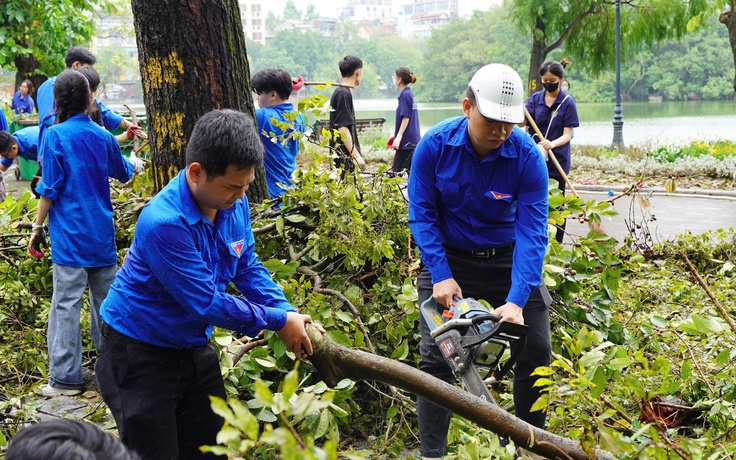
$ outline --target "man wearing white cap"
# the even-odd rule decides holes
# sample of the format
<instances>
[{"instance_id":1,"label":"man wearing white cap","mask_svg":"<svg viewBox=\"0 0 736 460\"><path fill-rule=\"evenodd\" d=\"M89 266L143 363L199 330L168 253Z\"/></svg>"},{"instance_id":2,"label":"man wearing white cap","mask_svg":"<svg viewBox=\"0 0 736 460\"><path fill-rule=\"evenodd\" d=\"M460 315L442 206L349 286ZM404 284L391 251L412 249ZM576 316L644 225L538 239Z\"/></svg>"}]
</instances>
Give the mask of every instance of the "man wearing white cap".
<instances>
[{"instance_id":1,"label":"man wearing white cap","mask_svg":"<svg viewBox=\"0 0 736 460\"><path fill-rule=\"evenodd\" d=\"M540 393L533 385L537 378L530 375L536 367L549 365L551 352L549 314L549 296L542 282L542 269L547 240L548 179L546 167L531 137L514 125L524 120L523 84L518 74L510 67L500 64L489 64L478 70L472 79L462 104L464 116L445 120L427 132L415 150L409 182L409 226L421 252L422 266L417 282L420 304L431 296L442 305L449 306L454 297L470 297L487 300L504 320L529 325L528 342L514 369L514 399L516 416L534 425L544 429L546 414L529 411ZM418 413L422 456L427 460L443 457L451 413L422 398L418 398ZM421 318L420 369L446 381L454 383L454 377L431 336L425 321Z\"/></svg>"}]
</instances>

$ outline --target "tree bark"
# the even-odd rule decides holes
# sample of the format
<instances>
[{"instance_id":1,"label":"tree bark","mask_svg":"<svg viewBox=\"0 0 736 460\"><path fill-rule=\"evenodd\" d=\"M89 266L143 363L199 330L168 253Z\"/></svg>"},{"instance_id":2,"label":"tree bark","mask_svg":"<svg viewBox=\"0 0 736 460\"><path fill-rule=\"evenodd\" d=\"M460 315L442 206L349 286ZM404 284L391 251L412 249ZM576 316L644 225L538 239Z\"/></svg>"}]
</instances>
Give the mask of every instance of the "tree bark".
<instances>
[{"instance_id":1,"label":"tree bark","mask_svg":"<svg viewBox=\"0 0 736 460\"><path fill-rule=\"evenodd\" d=\"M186 165L185 154L187 141L197 120L210 110L229 108L247 113L254 117L254 106L251 92L250 75L238 2L234 0L159 0L154 2L143 0L132 0L131 4L136 34L151 148L154 186L159 191ZM251 201L258 202L268 197L264 171L261 167L248 195Z\"/></svg>"},{"instance_id":2,"label":"tree bark","mask_svg":"<svg viewBox=\"0 0 736 460\"><path fill-rule=\"evenodd\" d=\"M736 0L730 0L730 10L720 14L719 21L727 27L729 35L729 41L732 49L732 53L734 61L734 76L733 87L736 92Z\"/></svg>"},{"instance_id":3,"label":"tree bark","mask_svg":"<svg viewBox=\"0 0 736 460\"><path fill-rule=\"evenodd\" d=\"M530 67L528 77L528 92L527 97L529 97L534 93L542 89L541 78L539 74L539 70L547 55L547 47L545 43L545 25L542 19L538 17L536 23L535 27L532 32L532 44L530 62Z\"/></svg>"},{"instance_id":4,"label":"tree bark","mask_svg":"<svg viewBox=\"0 0 736 460\"><path fill-rule=\"evenodd\" d=\"M571 439L558 436L530 425L508 413L497 405L483 400L441 380L435 378L415 368L387 358L361 351L349 349L336 344L310 326L306 329L312 342L314 353L309 359L327 385L333 387L342 379L379 381L402 389L431 400L437 404L499 435L512 440L518 446L551 459L570 460L586 460L591 458L609 460L616 460L610 453L599 451L586 453L577 442Z\"/></svg>"}]
</instances>

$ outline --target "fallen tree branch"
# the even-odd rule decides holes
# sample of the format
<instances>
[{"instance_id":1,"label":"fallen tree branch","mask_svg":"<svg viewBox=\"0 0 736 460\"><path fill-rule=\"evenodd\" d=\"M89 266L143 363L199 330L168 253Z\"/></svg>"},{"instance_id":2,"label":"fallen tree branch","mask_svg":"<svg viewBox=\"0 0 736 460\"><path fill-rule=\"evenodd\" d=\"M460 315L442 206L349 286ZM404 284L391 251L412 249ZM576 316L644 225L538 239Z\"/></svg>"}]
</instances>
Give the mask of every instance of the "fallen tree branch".
<instances>
[{"instance_id":1,"label":"fallen tree branch","mask_svg":"<svg viewBox=\"0 0 736 460\"><path fill-rule=\"evenodd\" d=\"M297 270L297 272L312 277L313 281L313 290L318 293L322 294L335 296L345 303L348 308L351 312L357 323L357 327L363 335L368 349L375 354L375 350L370 339L370 336L365 328L359 313L355 307L345 295L338 291L321 287L321 279L318 273L305 266L300 266Z\"/></svg>"},{"instance_id":2,"label":"fallen tree branch","mask_svg":"<svg viewBox=\"0 0 736 460\"><path fill-rule=\"evenodd\" d=\"M705 291L715 305L721 316L729 325L732 331L736 334L736 325L733 320L725 310L709 288L689 259L686 254L680 251L678 252L690 271L696 279L698 283Z\"/></svg>"},{"instance_id":3,"label":"fallen tree branch","mask_svg":"<svg viewBox=\"0 0 736 460\"><path fill-rule=\"evenodd\" d=\"M358 350L353 350L337 345L309 325L307 331L313 345L314 353L309 359L327 385L333 387L343 379L379 381L429 399L435 403L499 435L514 441L517 446L554 460L590 460L590 456L582 449L577 441L559 436L533 426L513 416L497 405L486 401L417 369L394 360ZM608 460L616 460L613 456L606 452L597 450L593 453L595 459Z\"/></svg>"}]
</instances>

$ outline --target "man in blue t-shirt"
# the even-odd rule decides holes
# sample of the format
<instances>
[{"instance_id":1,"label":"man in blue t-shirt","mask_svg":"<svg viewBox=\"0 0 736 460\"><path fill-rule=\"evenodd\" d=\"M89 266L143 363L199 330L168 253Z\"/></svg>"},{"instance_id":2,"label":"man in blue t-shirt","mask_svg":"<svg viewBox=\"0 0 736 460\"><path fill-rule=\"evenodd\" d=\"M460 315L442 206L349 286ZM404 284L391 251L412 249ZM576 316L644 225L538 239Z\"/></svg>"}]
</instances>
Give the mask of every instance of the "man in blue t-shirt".
<instances>
[{"instance_id":1,"label":"man in blue t-shirt","mask_svg":"<svg viewBox=\"0 0 736 460\"><path fill-rule=\"evenodd\" d=\"M306 121L304 115L295 111L293 104L289 100L293 85L290 74L284 70L277 67L267 67L254 74L251 79L251 83L256 94L259 107L256 111L258 130L265 150L264 164L269 193L272 199L280 197L291 183L291 178L296 166L296 158L299 152L301 137L305 130Z\"/></svg>"},{"instance_id":2,"label":"man in blue t-shirt","mask_svg":"<svg viewBox=\"0 0 736 460\"><path fill-rule=\"evenodd\" d=\"M56 75L46 80L38 89L36 98L39 117L39 146L46 129L54 124L56 119L56 109L54 103L54 87ZM67 69L76 70L81 67L92 66L96 63L97 59L91 52L79 46L75 46L70 48L65 57L65 62ZM99 106L101 112L104 127L108 130L122 129L126 130L133 124L108 108L98 99L95 99Z\"/></svg>"},{"instance_id":3,"label":"man in blue t-shirt","mask_svg":"<svg viewBox=\"0 0 736 460\"><path fill-rule=\"evenodd\" d=\"M524 120L523 85L518 74L510 67L500 64L490 64L477 71L470 83L462 105L465 116L446 120L428 131L420 141L414 153L408 185L409 203L409 225L421 253L422 267L417 282L419 304L431 297L449 309L454 297L470 297L486 300L504 320L529 325L528 342L515 367L513 390L516 416L542 429L545 424L545 412L530 412L539 394L532 373L536 367L549 365L551 354L548 293L542 282L542 270L547 241L547 219L548 191L546 168L530 136L514 125ZM418 398L418 414L422 457L437 460L445 454L446 440L451 413L426 399ZM448 382L454 382L454 376L430 334L427 324L420 315L420 369Z\"/></svg>"},{"instance_id":4,"label":"man in blue t-shirt","mask_svg":"<svg viewBox=\"0 0 736 460\"><path fill-rule=\"evenodd\" d=\"M200 458L199 446L214 445L223 420L211 410L209 396L226 397L217 354L209 342L214 325L254 338L263 329L275 331L290 352L302 360L312 354L312 346L304 327L312 318L296 312L254 252L254 239L250 224L250 212L245 194L263 160L263 150L253 120L245 114L231 110L213 110L197 121L186 149L187 167L165 186L143 209L137 222L133 243L101 309L102 327L101 348L95 371L101 393L116 420L121 440L147 460L189 458ZM231 283L246 297L225 292Z\"/></svg>"}]
</instances>

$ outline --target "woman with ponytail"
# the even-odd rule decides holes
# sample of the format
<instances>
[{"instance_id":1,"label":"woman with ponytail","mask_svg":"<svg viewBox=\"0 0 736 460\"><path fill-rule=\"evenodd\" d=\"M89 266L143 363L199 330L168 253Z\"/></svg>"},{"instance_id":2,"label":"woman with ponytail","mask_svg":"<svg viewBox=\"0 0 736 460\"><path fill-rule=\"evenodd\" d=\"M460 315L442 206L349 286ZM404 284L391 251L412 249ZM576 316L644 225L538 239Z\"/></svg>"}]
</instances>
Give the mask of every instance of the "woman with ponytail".
<instances>
[{"instance_id":1,"label":"woman with ponytail","mask_svg":"<svg viewBox=\"0 0 736 460\"><path fill-rule=\"evenodd\" d=\"M389 147L396 150L392 167L392 172L397 173L405 170L409 171L411 167L411 161L413 153L421 137L420 130L417 106L413 93L409 85L416 82L417 78L408 68L402 66L397 69L393 77L395 83L400 93L398 97L399 102L396 111L396 115L395 132Z\"/></svg>"},{"instance_id":2,"label":"woman with ponytail","mask_svg":"<svg viewBox=\"0 0 736 460\"><path fill-rule=\"evenodd\" d=\"M41 196L28 248L32 256L43 257L42 247L47 247L44 221L48 215L52 255L53 293L48 327L49 383L41 387L40 391L43 396L73 395L80 393L84 387L81 368L82 348L80 317L84 292L89 287L91 338L97 347L99 334L99 309L117 272L117 255L109 177L126 183L133 175L134 165L123 157L115 137L93 121L88 114L90 103L90 89L86 77L74 70L66 70L57 77L53 88L56 111L56 123L48 128L42 138L38 153L44 166L36 190Z\"/></svg>"}]
</instances>

